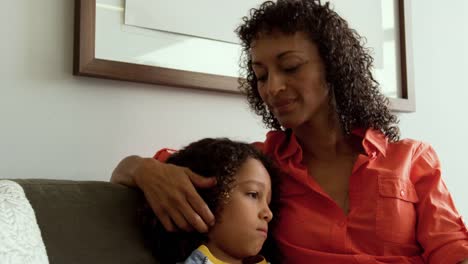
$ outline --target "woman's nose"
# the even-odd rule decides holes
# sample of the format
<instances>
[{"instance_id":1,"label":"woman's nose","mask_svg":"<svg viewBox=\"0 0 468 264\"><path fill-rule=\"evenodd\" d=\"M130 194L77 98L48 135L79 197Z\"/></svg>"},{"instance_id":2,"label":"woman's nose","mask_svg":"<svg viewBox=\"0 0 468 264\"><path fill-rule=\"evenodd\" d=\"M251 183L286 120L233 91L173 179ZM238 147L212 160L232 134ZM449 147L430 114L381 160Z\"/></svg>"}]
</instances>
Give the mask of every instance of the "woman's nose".
<instances>
[{"instance_id":1,"label":"woman's nose","mask_svg":"<svg viewBox=\"0 0 468 264\"><path fill-rule=\"evenodd\" d=\"M284 78L279 74L270 73L268 77L267 90L268 94L272 95L270 96L275 96L280 92L284 90L285 90L286 86L284 80Z\"/></svg>"}]
</instances>

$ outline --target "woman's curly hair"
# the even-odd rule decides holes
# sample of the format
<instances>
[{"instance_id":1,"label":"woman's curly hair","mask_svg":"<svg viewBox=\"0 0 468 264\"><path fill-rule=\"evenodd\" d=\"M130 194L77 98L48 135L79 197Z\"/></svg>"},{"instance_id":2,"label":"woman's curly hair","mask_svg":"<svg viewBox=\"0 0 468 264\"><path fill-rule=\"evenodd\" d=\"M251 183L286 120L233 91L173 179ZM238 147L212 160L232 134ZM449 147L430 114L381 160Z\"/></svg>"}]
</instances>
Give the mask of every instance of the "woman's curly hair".
<instances>
[{"instance_id":1,"label":"woman's curly hair","mask_svg":"<svg viewBox=\"0 0 468 264\"><path fill-rule=\"evenodd\" d=\"M166 162L167 163L188 168L194 172L204 177L215 177L217 181L216 187L197 190L200 195L218 220L224 205L229 201L231 192L235 185L236 175L237 172L247 159L252 158L261 162L266 169L270 176L272 187L272 200L269 206L274 214L277 212L277 197L279 185L279 170L270 159L259 151L252 145L246 143L230 140L226 138L206 138L190 144L181 150L171 155ZM140 212L140 221L142 225L146 243L160 263L174 263L183 261L199 246L206 240L206 235L196 232L167 232L161 223L156 220L156 216L147 204ZM273 242L269 240L268 247L274 247Z\"/></svg>"},{"instance_id":2,"label":"woman's curly hair","mask_svg":"<svg viewBox=\"0 0 468 264\"><path fill-rule=\"evenodd\" d=\"M372 128L383 132L390 141L395 141L399 140L398 118L390 112L388 105L388 99L380 92L378 83L372 75L373 59L369 54L369 50L364 47L364 40L357 32L349 27L347 22L332 10L328 2L322 4L320 0L277 0L277 2L269 1L265 2L257 9L251 9L249 16L243 17L243 24L235 30L241 41L243 55L240 62L241 74L245 79L239 78L240 91L246 93L249 105L254 112L262 117L264 124L271 129L281 130L280 124L261 99L257 87L257 80L253 71L250 53L252 43L260 33L270 33L275 30L288 34L293 34L300 31L307 33L310 38L317 46L325 65L326 73L326 80L331 91L331 95L335 97L336 105L330 99L330 104L335 108L345 133L349 135L355 128Z\"/></svg>"}]
</instances>

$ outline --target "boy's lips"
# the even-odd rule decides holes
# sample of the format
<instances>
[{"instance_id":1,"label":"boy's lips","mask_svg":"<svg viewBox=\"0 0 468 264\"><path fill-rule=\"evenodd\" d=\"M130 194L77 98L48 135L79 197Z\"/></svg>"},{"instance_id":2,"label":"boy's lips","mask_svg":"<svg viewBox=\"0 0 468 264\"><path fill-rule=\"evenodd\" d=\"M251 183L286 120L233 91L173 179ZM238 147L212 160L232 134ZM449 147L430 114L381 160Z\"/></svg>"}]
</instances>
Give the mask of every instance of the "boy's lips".
<instances>
[{"instance_id":1,"label":"boy's lips","mask_svg":"<svg viewBox=\"0 0 468 264\"><path fill-rule=\"evenodd\" d=\"M268 232L268 228L259 228L256 230L262 233L266 236L267 236Z\"/></svg>"}]
</instances>

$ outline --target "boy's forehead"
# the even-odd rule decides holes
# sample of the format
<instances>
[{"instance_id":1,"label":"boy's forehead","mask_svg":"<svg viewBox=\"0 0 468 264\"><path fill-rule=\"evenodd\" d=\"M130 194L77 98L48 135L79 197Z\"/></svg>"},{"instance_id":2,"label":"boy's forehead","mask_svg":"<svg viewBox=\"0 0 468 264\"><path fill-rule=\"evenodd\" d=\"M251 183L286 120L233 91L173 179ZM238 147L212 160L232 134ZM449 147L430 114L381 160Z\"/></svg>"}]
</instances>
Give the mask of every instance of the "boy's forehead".
<instances>
[{"instance_id":1,"label":"boy's forehead","mask_svg":"<svg viewBox=\"0 0 468 264\"><path fill-rule=\"evenodd\" d=\"M237 181L238 185L247 185L251 184L258 185L265 187L266 183L265 181L257 180L240 180L242 181Z\"/></svg>"},{"instance_id":2,"label":"boy's forehead","mask_svg":"<svg viewBox=\"0 0 468 264\"><path fill-rule=\"evenodd\" d=\"M270 186L270 176L263 164L258 160L252 158L248 158L237 172L236 179L236 184L259 184L266 185Z\"/></svg>"}]
</instances>

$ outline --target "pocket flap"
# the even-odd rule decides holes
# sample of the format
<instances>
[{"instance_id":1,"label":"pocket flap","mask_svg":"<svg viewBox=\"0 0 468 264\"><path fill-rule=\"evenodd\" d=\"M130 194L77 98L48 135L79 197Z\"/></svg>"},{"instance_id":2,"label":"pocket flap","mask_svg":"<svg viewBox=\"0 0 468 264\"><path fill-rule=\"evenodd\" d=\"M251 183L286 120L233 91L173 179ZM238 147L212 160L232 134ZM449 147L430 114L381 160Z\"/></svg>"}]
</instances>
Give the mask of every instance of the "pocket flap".
<instances>
[{"instance_id":1,"label":"pocket flap","mask_svg":"<svg viewBox=\"0 0 468 264\"><path fill-rule=\"evenodd\" d=\"M378 178L379 192L381 196L386 197L395 198L414 203L418 203L419 199L413 184L409 180L403 179L396 177L389 177L385 175L379 175Z\"/></svg>"}]
</instances>

